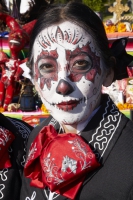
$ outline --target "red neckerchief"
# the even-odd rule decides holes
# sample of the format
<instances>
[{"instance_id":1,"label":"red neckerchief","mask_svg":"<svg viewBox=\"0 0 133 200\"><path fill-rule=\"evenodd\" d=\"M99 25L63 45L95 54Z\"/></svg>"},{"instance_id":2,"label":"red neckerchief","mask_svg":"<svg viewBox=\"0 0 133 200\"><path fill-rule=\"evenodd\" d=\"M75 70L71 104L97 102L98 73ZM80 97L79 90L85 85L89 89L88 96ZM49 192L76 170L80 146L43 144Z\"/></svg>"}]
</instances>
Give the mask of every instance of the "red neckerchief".
<instances>
[{"instance_id":1,"label":"red neckerchief","mask_svg":"<svg viewBox=\"0 0 133 200\"><path fill-rule=\"evenodd\" d=\"M74 199L83 182L85 178L86 174L100 166L100 164L97 160L95 155L89 146L79 135L71 133L58 134L52 125L50 125L43 128L35 139L30 148L29 152L25 166L24 171L25 176L31 179L30 185L35 187L42 188L49 187L52 192L55 192L65 196L71 199Z\"/></svg>"},{"instance_id":2,"label":"red neckerchief","mask_svg":"<svg viewBox=\"0 0 133 200\"><path fill-rule=\"evenodd\" d=\"M2 127L0 127L0 169L8 168L11 167L11 164L9 156L8 149L12 142L15 138L15 136L8 130Z\"/></svg>"}]
</instances>

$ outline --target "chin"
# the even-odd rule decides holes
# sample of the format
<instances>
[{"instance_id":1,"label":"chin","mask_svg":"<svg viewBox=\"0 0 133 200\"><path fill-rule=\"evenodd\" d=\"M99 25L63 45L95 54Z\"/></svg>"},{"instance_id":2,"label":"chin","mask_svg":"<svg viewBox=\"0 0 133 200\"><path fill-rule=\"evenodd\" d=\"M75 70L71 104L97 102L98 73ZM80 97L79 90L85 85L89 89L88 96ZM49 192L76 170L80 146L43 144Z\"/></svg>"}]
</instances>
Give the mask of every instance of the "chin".
<instances>
[{"instance_id":1,"label":"chin","mask_svg":"<svg viewBox=\"0 0 133 200\"><path fill-rule=\"evenodd\" d=\"M78 116L81 114L77 115L79 114L75 115L71 113L67 113L69 112L65 113L67 112L61 113L58 111L59 112L54 113L56 112L52 112L51 114L60 124L69 125L75 125L79 123L80 123L81 119L82 121L81 116Z\"/></svg>"}]
</instances>

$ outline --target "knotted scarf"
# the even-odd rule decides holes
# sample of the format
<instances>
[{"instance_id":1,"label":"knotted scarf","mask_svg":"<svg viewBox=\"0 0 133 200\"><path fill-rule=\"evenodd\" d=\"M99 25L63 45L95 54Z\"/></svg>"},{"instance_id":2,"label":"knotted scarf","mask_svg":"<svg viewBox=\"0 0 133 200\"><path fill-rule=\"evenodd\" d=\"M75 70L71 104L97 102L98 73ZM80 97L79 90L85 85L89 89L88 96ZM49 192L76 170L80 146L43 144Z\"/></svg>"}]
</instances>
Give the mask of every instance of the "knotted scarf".
<instances>
[{"instance_id":1,"label":"knotted scarf","mask_svg":"<svg viewBox=\"0 0 133 200\"><path fill-rule=\"evenodd\" d=\"M88 144L77 134L69 133L58 134L52 125L50 125L43 128L37 136L31 146L29 152L25 166L24 171L25 176L31 179L30 185L35 187L42 188L48 187L53 192L55 192L65 196L71 199L74 199L84 180L86 174L100 166L100 164L97 160L95 155Z\"/></svg>"}]
</instances>

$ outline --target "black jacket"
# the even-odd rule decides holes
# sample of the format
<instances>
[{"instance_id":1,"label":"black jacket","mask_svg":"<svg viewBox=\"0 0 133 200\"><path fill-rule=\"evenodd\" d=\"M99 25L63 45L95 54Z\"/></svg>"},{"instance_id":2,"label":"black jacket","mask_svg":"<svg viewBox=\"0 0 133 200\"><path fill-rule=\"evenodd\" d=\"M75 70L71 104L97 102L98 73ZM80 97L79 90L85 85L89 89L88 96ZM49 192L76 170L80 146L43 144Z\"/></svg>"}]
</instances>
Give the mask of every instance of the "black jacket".
<instances>
[{"instance_id":1,"label":"black jacket","mask_svg":"<svg viewBox=\"0 0 133 200\"><path fill-rule=\"evenodd\" d=\"M91 173L86 175L86 179L83 184L76 197L76 200L133 200L133 122L127 118L119 111L108 95L104 94L103 97L103 101L98 111L91 120L82 132L81 135L92 148L96 154L98 159L101 163L101 167ZM21 194L21 200L25 200L26 198L34 200L49 200L53 199L62 200L67 198L57 194L51 194L47 188L43 189L39 189L34 187L29 187L30 179L23 177L23 182ZM30 145L36 136L43 126L50 124L52 124L58 132L59 126L57 121L51 117L50 117L41 124L35 128L30 136L28 144L28 150L30 147ZM50 198L50 195L54 197Z\"/></svg>"}]
</instances>

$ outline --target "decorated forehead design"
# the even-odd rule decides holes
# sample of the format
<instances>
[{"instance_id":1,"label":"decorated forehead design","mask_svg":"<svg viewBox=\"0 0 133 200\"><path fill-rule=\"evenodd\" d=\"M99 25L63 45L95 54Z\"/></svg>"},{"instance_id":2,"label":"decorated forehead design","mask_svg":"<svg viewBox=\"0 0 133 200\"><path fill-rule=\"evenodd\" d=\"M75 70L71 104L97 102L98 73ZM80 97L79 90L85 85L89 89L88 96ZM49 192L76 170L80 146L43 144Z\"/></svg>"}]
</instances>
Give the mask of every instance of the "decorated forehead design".
<instances>
[{"instance_id":1,"label":"decorated forehead design","mask_svg":"<svg viewBox=\"0 0 133 200\"><path fill-rule=\"evenodd\" d=\"M53 43L57 43L59 44L64 42L65 40L68 43L75 45L76 44L83 39L84 39L82 35L79 34L79 32L78 28L72 29L74 30L74 32L71 31L73 30L69 28L67 29L69 30L64 30L63 32L59 26L58 26L56 31L55 33L51 32L51 35L48 31L47 34L48 35L43 35L43 34L42 32L39 36L39 41L38 41L41 46L45 49L52 46Z\"/></svg>"}]
</instances>

